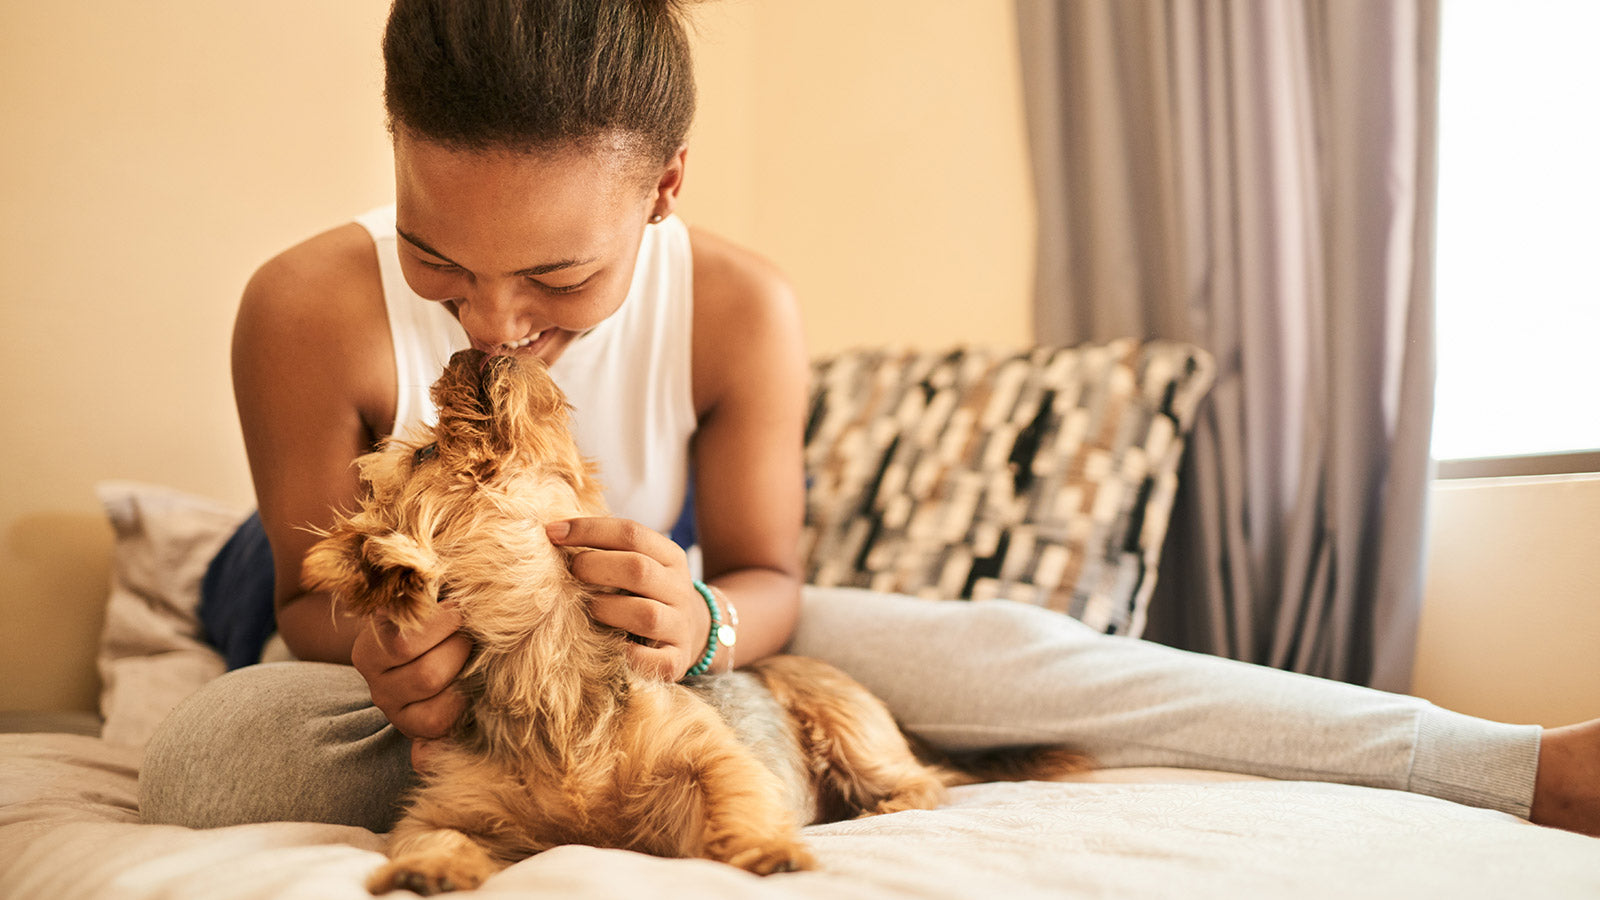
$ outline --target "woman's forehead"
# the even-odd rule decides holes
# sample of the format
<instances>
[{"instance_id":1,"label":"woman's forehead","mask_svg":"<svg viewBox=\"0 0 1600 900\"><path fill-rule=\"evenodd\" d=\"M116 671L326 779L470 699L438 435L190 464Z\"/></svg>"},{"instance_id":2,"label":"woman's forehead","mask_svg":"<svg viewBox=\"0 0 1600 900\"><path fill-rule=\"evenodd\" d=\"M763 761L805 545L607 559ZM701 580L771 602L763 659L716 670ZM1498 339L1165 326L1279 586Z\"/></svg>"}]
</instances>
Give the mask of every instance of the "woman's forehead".
<instances>
[{"instance_id":1,"label":"woman's forehead","mask_svg":"<svg viewBox=\"0 0 1600 900\"><path fill-rule=\"evenodd\" d=\"M572 149L541 153L460 150L397 135L395 144L397 223L402 232L423 249L469 268L487 264L494 271L510 271L601 255L614 246L636 242L642 209L649 198L638 177L637 166L603 149ZM550 258L525 258L530 251Z\"/></svg>"},{"instance_id":2,"label":"woman's forehead","mask_svg":"<svg viewBox=\"0 0 1600 900\"><path fill-rule=\"evenodd\" d=\"M645 165L634 141L602 137L546 149L520 150L496 147L481 149L461 148L416 137L402 130L395 134L394 147L397 177L430 186L455 188L454 193L480 194L491 197L515 193L536 193L569 190L582 192L592 200L611 201L639 199L648 193L655 179L643 177L643 169L651 168L656 175L664 164Z\"/></svg>"}]
</instances>

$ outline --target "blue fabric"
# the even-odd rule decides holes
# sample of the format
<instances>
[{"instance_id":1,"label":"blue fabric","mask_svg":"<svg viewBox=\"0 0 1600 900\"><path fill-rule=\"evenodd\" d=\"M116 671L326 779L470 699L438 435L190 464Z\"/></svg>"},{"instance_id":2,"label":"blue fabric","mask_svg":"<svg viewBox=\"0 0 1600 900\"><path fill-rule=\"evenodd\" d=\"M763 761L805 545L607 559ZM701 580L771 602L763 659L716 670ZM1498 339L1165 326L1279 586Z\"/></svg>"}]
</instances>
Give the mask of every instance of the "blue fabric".
<instances>
[{"instance_id":1,"label":"blue fabric","mask_svg":"<svg viewBox=\"0 0 1600 900\"><path fill-rule=\"evenodd\" d=\"M205 639L223 655L229 671L259 662L264 646L276 629L274 606L274 562L272 552L258 513L254 513L244 521L211 561L201 583L199 617Z\"/></svg>"},{"instance_id":2,"label":"blue fabric","mask_svg":"<svg viewBox=\"0 0 1600 900\"><path fill-rule=\"evenodd\" d=\"M678 519L668 536L683 549L687 551L697 543L697 531L695 519L695 484L694 473L691 467L684 503Z\"/></svg>"}]
</instances>

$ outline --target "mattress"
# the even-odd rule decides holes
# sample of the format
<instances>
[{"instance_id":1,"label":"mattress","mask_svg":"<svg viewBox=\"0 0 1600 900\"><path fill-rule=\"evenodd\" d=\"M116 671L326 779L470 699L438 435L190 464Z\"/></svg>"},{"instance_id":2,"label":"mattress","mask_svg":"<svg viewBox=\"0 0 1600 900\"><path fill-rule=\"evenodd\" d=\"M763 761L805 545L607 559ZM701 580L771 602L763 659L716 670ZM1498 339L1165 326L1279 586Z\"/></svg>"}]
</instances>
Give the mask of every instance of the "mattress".
<instances>
[{"instance_id":1,"label":"mattress","mask_svg":"<svg viewBox=\"0 0 1600 900\"><path fill-rule=\"evenodd\" d=\"M761 877L705 860L668 860L625 851L566 845L527 859L494 876L479 890L483 896L505 898L745 898L1218 897L1600 897L1600 841L1424 796L1360 787L1277 781L1175 769L1097 771L1059 781L975 785L956 788L947 806L809 827L804 836L821 862L821 870ZM365 898L364 878L382 862L383 836L357 827L281 822L205 830L140 824L137 807L138 749L74 734L0 734L0 898L234 900Z\"/></svg>"}]
</instances>

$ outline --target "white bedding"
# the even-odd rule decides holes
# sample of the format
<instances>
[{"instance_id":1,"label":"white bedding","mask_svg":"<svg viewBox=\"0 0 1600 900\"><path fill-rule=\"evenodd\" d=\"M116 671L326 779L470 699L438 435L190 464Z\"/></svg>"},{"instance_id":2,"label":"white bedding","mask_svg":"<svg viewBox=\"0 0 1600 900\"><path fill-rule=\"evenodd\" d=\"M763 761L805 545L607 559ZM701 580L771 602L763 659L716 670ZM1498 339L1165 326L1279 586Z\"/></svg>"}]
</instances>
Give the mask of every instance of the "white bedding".
<instances>
[{"instance_id":1,"label":"white bedding","mask_svg":"<svg viewBox=\"0 0 1600 900\"><path fill-rule=\"evenodd\" d=\"M1531 826L1515 818L1416 795L1372 789L1271 781L1180 770L1123 770L1091 773L1067 782L984 785L956 789L948 807L812 827L805 833L824 869L761 879L719 864L580 847L561 847L506 869L482 888L485 897L642 898L755 898L1296 897L1495 897L1600 898L1600 840ZM382 838L362 828L299 823L270 823L207 831L138 824L137 769L145 740L164 714L223 667L199 636L194 611L203 566L244 513L153 485L104 484L100 491L118 542L100 661L104 739L65 734L0 734L0 899L219 900L364 898L363 879L381 861Z\"/></svg>"},{"instance_id":2,"label":"white bedding","mask_svg":"<svg viewBox=\"0 0 1600 900\"><path fill-rule=\"evenodd\" d=\"M825 869L762 879L719 864L696 860L664 860L622 851L565 846L519 863L483 886L484 897L704 898L1267 897L1600 897L1600 840L1532 826L1511 817L1410 794L1364 788L1256 780L1174 770L1120 770L1092 774L1071 782L981 785L956 790L949 807L812 827L805 833ZM0 897L219 900L365 897L362 880L380 861L381 836L360 828L298 823L270 823L206 831L138 824L136 805L138 750L75 734L0 735Z\"/></svg>"}]
</instances>

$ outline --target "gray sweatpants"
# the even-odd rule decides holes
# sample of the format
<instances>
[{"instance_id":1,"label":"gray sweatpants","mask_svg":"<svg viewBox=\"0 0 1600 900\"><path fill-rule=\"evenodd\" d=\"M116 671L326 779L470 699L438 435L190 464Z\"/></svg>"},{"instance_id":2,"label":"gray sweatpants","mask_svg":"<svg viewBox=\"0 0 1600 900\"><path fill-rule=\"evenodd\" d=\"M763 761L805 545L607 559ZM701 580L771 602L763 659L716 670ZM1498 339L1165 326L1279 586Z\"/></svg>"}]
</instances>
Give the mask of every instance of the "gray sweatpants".
<instances>
[{"instance_id":1,"label":"gray sweatpants","mask_svg":"<svg viewBox=\"0 0 1600 900\"><path fill-rule=\"evenodd\" d=\"M800 623L790 650L837 664L882 698L907 729L951 750L1062 742L1093 756L1101 767L1172 766L1399 789L1528 816L1541 737L1538 727L1499 724L1442 710L1425 701L1100 634L1058 614L1019 604L932 602L853 590L807 588ZM364 681L348 666L282 662L240 669L208 684L169 716L147 749L140 777L141 811L145 821L204 827L277 820L322 821L387 830L398 816L398 800L412 781L408 743L371 704Z\"/></svg>"}]
</instances>

